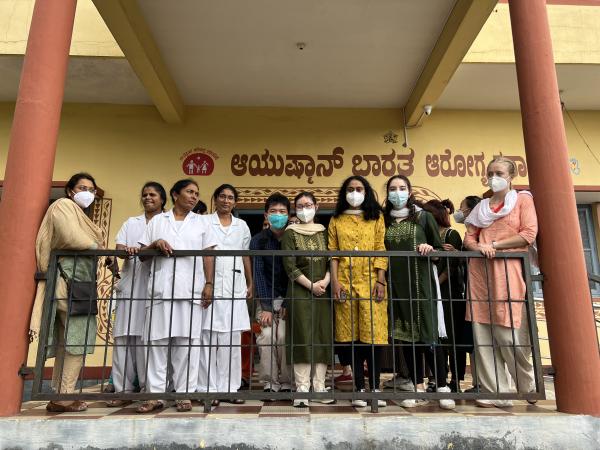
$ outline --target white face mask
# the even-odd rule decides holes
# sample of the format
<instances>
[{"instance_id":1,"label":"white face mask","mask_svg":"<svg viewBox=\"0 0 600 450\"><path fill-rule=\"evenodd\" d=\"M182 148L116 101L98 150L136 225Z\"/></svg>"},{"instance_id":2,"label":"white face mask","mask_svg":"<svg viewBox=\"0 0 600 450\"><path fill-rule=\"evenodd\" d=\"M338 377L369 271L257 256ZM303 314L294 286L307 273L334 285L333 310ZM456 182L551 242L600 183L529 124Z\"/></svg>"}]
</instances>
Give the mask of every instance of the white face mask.
<instances>
[{"instance_id":1,"label":"white face mask","mask_svg":"<svg viewBox=\"0 0 600 450\"><path fill-rule=\"evenodd\" d=\"M352 191L354 192L348 192L346 195L346 199L351 206L355 208L361 206L364 201L365 197L363 193L356 191Z\"/></svg>"},{"instance_id":2,"label":"white face mask","mask_svg":"<svg viewBox=\"0 0 600 450\"><path fill-rule=\"evenodd\" d=\"M492 176L492 177L488 179L488 185L494 193L502 191L506 189L507 188L509 183L507 179L497 176Z\"/></svg>"},{"instance_id":3,"label":"white face mask","mask_svg":"<svg viewBox=\"0 0 600 450\"><path fill-rule=\"evenodd\" d=\"M464 223L465 219L465 216L462 210L458 210L453 213L454 220L458 223Z\"/></svg>"},{"instance_id":4,"label":"white face mask","mask_svg":"<svg viewBox=\"0 0 600 450\"><path fill-rule=\"evenodd\" d=\"M296 215L303 223L307 223L314 219L316 212L315 208L304 208L304 209L296 211Z\"/></svg>"},{"instance_id":5,"label":"white face mask","mask_svg":"<svg viewBox=\"0 0 600 450\"><path fill-rule=\"evenodd\" d=\"M94 194L88 191L81 191L76 193L73 197L74 202L78 205L83 209L85 209L91 205L95 198Z\"/></svg>"}]
</instances>

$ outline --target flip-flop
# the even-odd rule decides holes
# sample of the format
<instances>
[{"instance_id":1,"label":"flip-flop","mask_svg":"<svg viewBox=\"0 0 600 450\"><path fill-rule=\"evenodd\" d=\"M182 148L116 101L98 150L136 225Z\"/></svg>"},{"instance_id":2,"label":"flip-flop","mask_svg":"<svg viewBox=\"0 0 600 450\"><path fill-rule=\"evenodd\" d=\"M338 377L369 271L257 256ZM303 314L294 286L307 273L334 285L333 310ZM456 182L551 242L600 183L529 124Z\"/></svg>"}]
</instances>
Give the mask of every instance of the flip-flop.
<instances>
[{"instance_id":1,"label":"flip-flop","mask_svg":"<svg viewBox=\"0 0 600 450\"><path fill-rule=\"evenodd\" d=\"M192 404L190 400L177 400L176 403L176 408L178 412L188 412L192 410Z\"/></svg>"},{"instance_id":2,"label":"flip-flop","mask_svg":"<svg viewBox=\"0 0 600 450\"><path fill-rule=\"evenodd\" d=\"M84 401L77 400L68 405L64 405L50 401L46 406L46 410L50 412L56 412L60 413L65 412L82 412L87 410L87 403Z\"/></svg>"},{"instance_id":3,"label":"flip-flop","mask_svg":"<svg viewBox=\"0 0 600 450\"><path fill-rule=\"evenodd\" d=\"M163 402L156 400L146 400L136 408L136 412L139 413L146 414L144 413L149 413L153 411L158 409L162 409L164 406Z\"/></svg>"}]
</instances>

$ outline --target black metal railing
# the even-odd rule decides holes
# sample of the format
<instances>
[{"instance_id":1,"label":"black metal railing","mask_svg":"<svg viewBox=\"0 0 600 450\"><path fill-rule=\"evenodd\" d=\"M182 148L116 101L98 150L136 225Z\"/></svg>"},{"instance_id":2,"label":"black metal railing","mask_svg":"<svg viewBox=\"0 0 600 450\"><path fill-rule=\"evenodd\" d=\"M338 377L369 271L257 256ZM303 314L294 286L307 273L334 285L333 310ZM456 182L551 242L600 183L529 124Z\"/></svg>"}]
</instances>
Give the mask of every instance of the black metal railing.
<instances>
[{"instance_id":1,"label":"black metal railing","mask_svg":"<svg viewBox=\"0 0 600 450\"><path fill-rule=\"evenodd\" d=\"M99 337L95 314L71 316L74 290L65 288L58 265L70 266L70 275L77 274L77 267L101 267L107 258L127 257L124 251L56 251L52 253L46 278L47 286L32 394L34 400L167 400L186 399L201 400L209 412L212 400L262 400L361 400L369 402L373 412L378 410L378 400L511 399L535 400L545 398L543 374L537 330L528 253L499 252L494 260L484 259L478 252L435 252L423 257L416 252L394 251L385 252L339 251L331 252L283 251L175 251L170 260L155 251L140 252L139 257L130 259L133 277L128 292L115 293L116 278L109 279L109 287L90 301L104 306L104 332ZM308 341L294 342L296 322L286 323L287 339L282 340L275 326L256 329L255 312L261 301L253 295L250 299L235 295L236 276L241 278L244 257L272 259L272 272L261 276L269 279L273 290L276 282L283 282L275 274L283 259L304 257L309 260L307 276L313 281L318 260L336 258L344 260L349 273L345 302L349 310L351 340L335 341L335 326L340 327L341 301L332 298L330 288L323 296L302 295L298 284L292 283L284 298L284 310L279 313L279 327L285 320L284 312L304 305L312 319L302 325L310 328ZM269 360L269 373L264 377L272 381L282 369L271 352L287 352L286 370L290 373L289 386L294 387L293 365L300 363L294 353L309 348L311 373L321 364L327 364L326 389L307 392L286 391L263 392L264 384L250 376L246 390L232 390L238 383L239 371L232 375L232 362L242 352L249 354L252 376L256 350ZM112 366L111 353L124 345L127 364L132 364L128 356L141 348L146 356L144 368L136 367L138 378L147 380L158 372L164 375L161 392L139 391L105 392ZM211 318L198 326L197 304L202 305L199 270L203 258L233 258L231 296L212 299ZM383 372L394 376L386 389L373 385L370 391L360 392L354 384L348 388L334 382L342 353L347 354L355 371L363 363L355 364L357 355L367 355L370 375L376 375L382 352L389 356ZM268 328L268 343L262 345L252 338L244 344L229 330L224 340L213 342L214 306L219 303L231 305L230 326L234 321L234 306L242 303L248 310L250 326L258 336ZM490 331L502 326L510 331L509 342L502 344L495 338L488 343L462 341L456 328L468 323L456 311L473 311L482 305L490 310ZM145 305L144 331L140 340L119 345L111 338L113 305L129 305L128 331L136 319L131 312L137 301ZM414 320L416 310L418 327L439 325L438 314L445 316L448 339L439 339L434 329L430 334L436 337L431 341L394 339L393 317ZM214 351L227 351L227 390L197 392L195 387L196 364L207 366L206 382L209 387L211 377L223 377L210 372ZM514 380L516 389L503 389L501 380L506 369L497 356L508 351L515 362L522 353L532 366L532 385L525 390L519 377ZM470 360L466 369L472 376L474 388L469 392L440 392L439 388L447 385L448 367L458 367L457 354L468 351ZM386 284L387 296L385 312L372 292L377 283L372 271L376 259L387 261ZM487 298L470 299L469 270L476 262L485 273ZM484 391L477 371L486 348L493 358L494 389ZM403 374L415 381L436 378L429 392L400 390L395 374ZM162 323L152 320L160 303L171 308L162 325L167 341L152 340L151 326ZM315 343L316 308L324 312L323 301L328 312L327 338ZM156 298L157 283L171 283L171 295L187 282L188 297ZM53 391L44 388L44 367L49 355L66 354L54 361ZM145 264L149 275L145 296L135 295L137 266ZM515 262L526 286L522 298L511 298ZM446 297L437 294L434 266L439 274L446 273ZM511 325L497 323L492 311L500 303L505 310ZM409 283L408 296L395 298L390 287L397 283ZM96 370L97 385L84 386L84 375L91 366ZM375 341L376 328L385 321L387 317L386 342ZM429 285L427 296L414 286L424 267L429 276L418 279ZM360 325L370 327L371 342L359 341ZM161 363L150 359L152 352L163 347L168 349ZM501 283L508 294L507 298L495 299L493 295ZM173 340L174 326L187 330L188 335ZM406 273L395 273L398 260L406 263ZM327 353L327 362L316 361L315 352ZM522 308L522 328L514 325ZM174 383L184 384L186 388L174 393ZM157 260L170 262L157 270ZM175 371L185 370L185 383ZM425 320L418 311L425 311L432 316ZM361 317L357 328L354 315L358 311ZM63 296L57 295L57 283L62 286ZM181 305L191 308L189 314L182 312ZM194 276L180 272L191 269ZM409 365L400 355L408 355ZM182 316L189 324L181 325ZM438 313L438 300L443 307Z\"/></svg>"}]
</instances>

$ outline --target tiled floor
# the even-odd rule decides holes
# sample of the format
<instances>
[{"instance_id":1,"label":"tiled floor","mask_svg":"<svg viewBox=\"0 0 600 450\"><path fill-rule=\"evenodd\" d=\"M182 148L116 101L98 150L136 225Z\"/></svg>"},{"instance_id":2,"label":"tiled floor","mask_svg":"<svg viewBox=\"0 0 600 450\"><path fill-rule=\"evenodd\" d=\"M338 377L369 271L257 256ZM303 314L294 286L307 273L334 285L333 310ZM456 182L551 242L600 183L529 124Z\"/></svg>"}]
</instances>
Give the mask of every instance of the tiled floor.
<instances>
[{"instance_id":1,"label":"tiled floor","mask_svg":"<svg viewBox=\"0 0 600 450\"><path fill-rule=\"evenodd\" d=\"M256 400L250 400L240 406L222 402L219 406L213 408L209 414L205 413L203 407L194 401L192 412L178 413L172 403L168 403L166 408L147 414L139 414L135 413L136 403L120 408L108 408L104 402L89 402L87 411L79 413L50 413L45 410L46 402L35 401L24 403L19 417L24 420L45 418L49 420L74 419L136 419L143 420L151 418L181 418L185 417L210 419L223 418L289 417L293 416L310 418L311 416L338 415L348 417L375 416L455 416L500 415L504 416L519 415L548 415L557 414L551 377L545 379L545 386L548 400L539 400L536 405L530 405L524 401L514 401L514 406L505 408L483 408L476 406L474 401L457 400L455 410L445 410L440 408L437 401L431 401L426 405L415 408L402 408L397 401L388 401L388 406L380 409L378 413L372 413L370 407L356 408L351 405L349 400L340 400L333 404L323 404L311 401L309 408L294 408L290 401L265 402ZM351 390L351 384L339 386L340 390Z\"/></svg>"}]
</instances>

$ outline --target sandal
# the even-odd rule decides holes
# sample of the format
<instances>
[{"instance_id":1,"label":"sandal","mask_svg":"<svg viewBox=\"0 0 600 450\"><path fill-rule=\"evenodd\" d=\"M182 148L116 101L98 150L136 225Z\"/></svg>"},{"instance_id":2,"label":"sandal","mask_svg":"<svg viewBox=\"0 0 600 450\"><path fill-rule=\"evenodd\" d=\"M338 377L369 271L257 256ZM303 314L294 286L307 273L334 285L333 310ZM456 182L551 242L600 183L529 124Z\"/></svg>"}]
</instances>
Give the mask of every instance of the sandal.
<instances>
[{"instance_id":1,"label":"sandal","mask_svg":"<svg viewBox=\"0 0 600 450\"><path fill-rule=\"evenodd\" d=\"M87 410L87 403L84 401L77 400L68 405L63 405L63 404L51 401L46 405L46 410L49 412L55 412L59 413L68 412L82 412Z\"/></svg>"},{"instance_id":2,"label":"sandal","mask_svg":"<svg viewBox=\"0 0 600 450\"><path fill-rule=\"evenodd\" d=\"M139 413L148 413L158 409L162 409L164 406L163 402L159 400L146 400L136 408L136 412Z\"/></svg>"},{"instance_id":3,"label":"sandal","mask_svg":"<svg viewBox=\"0 0 600 450\"><path fill-rule=\"evenodd\" d=\"M192 404L190 400L177 400L176 403L176 408L178 412L188 412L192 410Z\"/></svg>"},{"instance_id":4,"label":"sandal","mask_svg":"<svg viewBox=\"0 0 600 450\"><path fill-rule=\"evenodd\" d=\"M111 400L106 402L106 406L111 408L118 407L122 407L127 405L131 403L131 401L127 400Z\"/></svg>"}]
</instances>

